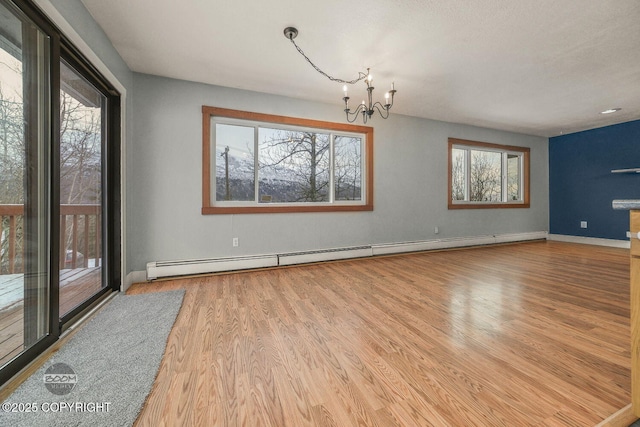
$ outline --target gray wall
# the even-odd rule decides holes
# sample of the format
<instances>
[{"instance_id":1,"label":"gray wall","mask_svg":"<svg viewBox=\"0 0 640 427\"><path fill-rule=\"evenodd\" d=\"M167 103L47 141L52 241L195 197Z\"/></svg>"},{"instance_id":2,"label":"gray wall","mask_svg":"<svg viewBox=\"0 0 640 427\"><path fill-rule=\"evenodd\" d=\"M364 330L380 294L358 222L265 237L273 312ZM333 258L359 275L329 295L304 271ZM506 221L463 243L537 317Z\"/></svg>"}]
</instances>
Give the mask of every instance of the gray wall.
<instances>
[{"instance_id":1,"label":"gray wall","mask_svg":"<svg viewBox=\"0 0 640 427\"><path fill-rule=\"evenodd\" d=\"M201 106L205 105L339 122L344 120L340 105L340 88L336 86L336 103L331 105L314 103L271 95L180 81L132 73L79 0L51 0L50 2L127 90L125 141L126 232L124 272L144 270L147 261L271 253L356 245L434 239L433 226L440 227L439 238L548 230L548 140L543 138L396 115L387 120L373 119L375 129L374 212L241 215L201 215ZM531 147L531 209L472 210L447 211L447 137L452 137ZM240 247L232 248L232 237L239 237ZM37 0L40 5L49 1Z\"/></svg>"},{"instance_id":2,"label":"gray wall","mask_svg":"<svg viewBox=\"0 0 640 427\"><path fill-rule=\"evenodd\" d=\"M331 105L315 103L272 95L188 82L134 73L133 109L135 113L132 140L128 151L129 173L127 181L128 202L127 221L129 230L127 243L129 271L144 270L146 262L153 261L285 252L356 245L548 230L548 139L544 138L397 115L393 115L386 121L375 117L371 123L374 128L374 212L213 215L201 215L201 162L202 126L201 106L205 105L329 121L344 122L339 89L336 85L336 103ZM531 209L447 210L447 137L531 147ZM232 247L232 237L239 237L239 247ZM434 235L434 226L440 227L440 235Z\"/></svg>"}]
</instances>

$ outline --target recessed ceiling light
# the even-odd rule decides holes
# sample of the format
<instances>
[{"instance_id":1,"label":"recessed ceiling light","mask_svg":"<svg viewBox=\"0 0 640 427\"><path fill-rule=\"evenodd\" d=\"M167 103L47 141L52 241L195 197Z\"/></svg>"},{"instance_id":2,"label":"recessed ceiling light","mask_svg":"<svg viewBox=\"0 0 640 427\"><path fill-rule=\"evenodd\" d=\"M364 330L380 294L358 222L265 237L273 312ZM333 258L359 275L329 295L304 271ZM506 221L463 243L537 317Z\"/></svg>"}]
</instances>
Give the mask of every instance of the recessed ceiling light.
<instances>
[{"instance_id":1,"label":"recessed ceiling light","mask_svg":"<svg viewBox=\"0 0 640 427\"><path fill-rule=\"evenodd\" d=\"M621 110L621 108L612 108L610 109L605 110L601 112L599 113L601 114L609 114L614 113Z\"/></svg>"}]
</instances>

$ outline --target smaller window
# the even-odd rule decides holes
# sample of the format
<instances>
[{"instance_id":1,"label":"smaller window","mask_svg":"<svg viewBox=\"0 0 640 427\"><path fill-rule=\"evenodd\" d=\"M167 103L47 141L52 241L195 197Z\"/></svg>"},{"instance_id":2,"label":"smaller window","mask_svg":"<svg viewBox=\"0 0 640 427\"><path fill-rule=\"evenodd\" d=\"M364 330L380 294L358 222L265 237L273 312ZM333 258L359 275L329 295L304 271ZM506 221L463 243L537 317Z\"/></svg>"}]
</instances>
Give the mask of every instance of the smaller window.
<instances>
[{"instance_id":1,"label":"smaller window","mask_svg":"<svg viewBox=\"0 0 640 427\"><path fill-rule=\"evenodd\" d=\"M488 208L526 208L530 207L529 198L529 157L530 149L526 147L509 146L449 138L449 174L448 181L449 209Z\"/></svg>"}]
</instances>

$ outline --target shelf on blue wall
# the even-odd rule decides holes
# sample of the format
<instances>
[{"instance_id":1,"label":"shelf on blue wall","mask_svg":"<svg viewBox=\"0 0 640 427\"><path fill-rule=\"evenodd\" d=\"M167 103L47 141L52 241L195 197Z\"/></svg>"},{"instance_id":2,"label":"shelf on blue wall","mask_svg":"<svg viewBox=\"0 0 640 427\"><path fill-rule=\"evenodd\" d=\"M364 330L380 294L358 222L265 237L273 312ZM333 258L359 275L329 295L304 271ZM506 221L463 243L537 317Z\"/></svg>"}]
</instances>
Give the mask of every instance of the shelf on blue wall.
<instances>
[{"instance_id":1,"label":"shelf on blue wall","mask_svg":"<svg viewBox=\"0 0 640 427\"><path fill-rule=\"evenodd\" d=\"M640 173L640 168L632 168L628 169L617 169L611 170L611 173Z\"/></svg>"}]
</instances>

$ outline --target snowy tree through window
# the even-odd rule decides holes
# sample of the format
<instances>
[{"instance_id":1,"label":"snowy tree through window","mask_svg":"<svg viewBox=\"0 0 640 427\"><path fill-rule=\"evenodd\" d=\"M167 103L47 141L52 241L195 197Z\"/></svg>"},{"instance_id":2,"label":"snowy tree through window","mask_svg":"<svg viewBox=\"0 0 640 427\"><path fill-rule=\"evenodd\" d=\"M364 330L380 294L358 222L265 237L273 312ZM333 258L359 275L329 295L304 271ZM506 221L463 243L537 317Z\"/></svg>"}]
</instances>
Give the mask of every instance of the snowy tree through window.
<instances>
[{"instance_id":1,"label":"snowy tree through window","mask_svg":"<svg viewBox=\"0 0 640 427\"><path fill-rule=\"evenodd\" d=\"M449 209L472 208L521 207L529 207L529 148L508 146L449 138Z\"/></svg>"},{"instance_id":2,"label":"snowy tree through window","mask_svg":"<svg viewBox=\"0 0 640 427\"><path fill-rule=\"evenodd\" d=\"M248 212L359 210L372 210L372 149L373 129L368 127L323 122L218 109L213 107L203 107L204 121L203 152L211 152L205 160L205 172L210 171L209 177L203 177L204 197L203 213L234 212L239 213ZM206 195L209 182L211 204L207 205Z\"/></svg>"}]
</instances>

